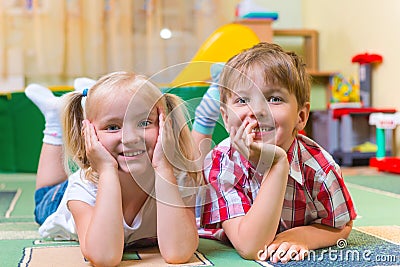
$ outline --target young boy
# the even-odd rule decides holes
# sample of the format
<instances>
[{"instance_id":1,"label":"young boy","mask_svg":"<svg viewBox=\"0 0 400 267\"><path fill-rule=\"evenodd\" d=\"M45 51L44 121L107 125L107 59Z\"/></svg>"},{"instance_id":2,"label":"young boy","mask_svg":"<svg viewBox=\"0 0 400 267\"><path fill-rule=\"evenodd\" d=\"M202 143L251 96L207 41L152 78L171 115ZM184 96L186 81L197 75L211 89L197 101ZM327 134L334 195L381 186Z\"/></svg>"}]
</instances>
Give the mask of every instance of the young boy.
<instances>
[{"instance_id":1,"label":"young boy","mask_svg":"<svg viewBox=\"0 0 400 267\"><path fill-rule=\"evenodd\" d=\"M208 188L202 215L202 226L207 229L222 227L226 236L243 258L250 259L269 259L273 262L303 259L309 250L335 245L339 239L347 238L352 228L352 221L357 217L351 197L345 185L339 167L325 150L306 136L297 133L305 127L310 111L310 79L301 60L296 54L287 52L275 44L261 43L229 59L222 72L220 80L221 114L230 136L213 149L205 159L204 175Z\"/></svg>"}]
</instances>

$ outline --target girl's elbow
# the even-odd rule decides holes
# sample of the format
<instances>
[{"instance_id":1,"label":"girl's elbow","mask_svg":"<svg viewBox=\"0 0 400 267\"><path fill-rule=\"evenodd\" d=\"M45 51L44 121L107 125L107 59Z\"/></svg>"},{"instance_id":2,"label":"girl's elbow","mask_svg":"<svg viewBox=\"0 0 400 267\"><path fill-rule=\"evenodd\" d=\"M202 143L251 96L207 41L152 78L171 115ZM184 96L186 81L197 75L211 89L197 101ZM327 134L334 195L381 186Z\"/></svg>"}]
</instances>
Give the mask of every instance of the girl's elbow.
<instances>
[{"instance_id":1,"label":"girl's elbow","mask_svg":"<svg viewBox=\"0 0 400 267\"><path fill-rule=\"evenodd\" d=\"M162 253L162 256L166 263L171 264L181 264L189 262L189 261L193 255L194 251L189 253L175 252L166 252Z\"/></svg>"},{"instance_id":2,"label":"girl's elbow","mask_svg":"<svg viewBox=\"0 0 400 267\"><path fill-rule=\"evenodd\" d=\"M101 253L97 251L86 251L86 253L84 253L84 257L94 266L117 266L121 261L122 257L122 253L115 253L109 252L105 253Z\"/></svg>"},{"instance_id":3,"label":"girl's elbow","mask_svg":"<svg viewBox=\"0 0 400 267\"><path fill-rule=\"evenodd\" d=\"M117 258L106 257L108 258L88 258L89 262L94 266L100 267L103 266L116 266L121 262L121 258L117 259Z\"/></svg>"},{"instance_id":4,"label":"girl's elbow","mask_svg":"<svg viewBox=\"0 0 400 267\"><path fill-rule=\"evenodd\" d=\"M185 248L173 248L169 247L168 249L160 249L161 254L164 260L169 264L180 264L189 262L192 257L194 254L198 246L198 238L197 241L190 245L185 246Z\"/></svg>"}]
</instances>

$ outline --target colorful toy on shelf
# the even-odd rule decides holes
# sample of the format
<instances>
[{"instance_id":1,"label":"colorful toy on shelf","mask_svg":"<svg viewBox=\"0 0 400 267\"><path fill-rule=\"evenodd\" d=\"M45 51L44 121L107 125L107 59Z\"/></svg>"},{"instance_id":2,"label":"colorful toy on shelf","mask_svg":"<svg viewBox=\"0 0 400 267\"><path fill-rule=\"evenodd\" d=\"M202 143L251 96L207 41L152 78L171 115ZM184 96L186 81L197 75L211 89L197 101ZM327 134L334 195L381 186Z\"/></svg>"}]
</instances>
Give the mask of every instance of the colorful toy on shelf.
<instances>
[{"instance_id":1,"label":"colorful toy on shelf","mask_svg":"<svg viewBox=\"0 0 400 267\"><path fill-rule=\"evenodd\" d=\"M360 89L361 100L364 107L372 107L371 98L371 80L372 64L377 63L381 63L383 60L382 56L375 54L371 54L365 53L363 54L359 54L353 57L352 60L353 63L359 63L360 65L359 71Z\"/></svg>"},{"instance_id":2,"label":"colorful toy on shelf","mask_svg":"<svg viewBox=\"0 0 400 267\"><path fill-rule=\"evenodd\" d=\"M395 113L371 113L369 117L369 125L376 125L376 141L378 149L377 148L376 157L370 159L370 166L378 168L379 171L384 171L396 173L400 173L400 158L392 157L386 157L386 151L385 147L386 141L385 134L385 130L392 130L396 128L400 123L400 113L399 112Z\"/></svg>"},{"instance_id":3,"label":"colorful toy on shelf","mask_svg":"<svg viewBox=\"0 0 400 267\"><path fill-rule=\"evenodd\" d=\"M347 103L350 105L344 105L347 107L360 107L361 105L360 100L360 96L359 87L354 78L346 79L341 73L333 75L330 79L331 98L330 103L332 109L336 105L333 103ZM352 106L353 103L358 105Z\"/></svg>"},{"instance_id":4,"label":"colorful toy on shelf","mask_svg":"<svg viewBox=\"0 0 400 267\"><path fill-rule=\"evenodd\" d=\"M274 12L269 10L263 6L261 6L253 0L243 0L237 5L235 13L236 17L244 19L268 19L277 20L279 16L277 12Z\"/></svg>"}]
</instances>

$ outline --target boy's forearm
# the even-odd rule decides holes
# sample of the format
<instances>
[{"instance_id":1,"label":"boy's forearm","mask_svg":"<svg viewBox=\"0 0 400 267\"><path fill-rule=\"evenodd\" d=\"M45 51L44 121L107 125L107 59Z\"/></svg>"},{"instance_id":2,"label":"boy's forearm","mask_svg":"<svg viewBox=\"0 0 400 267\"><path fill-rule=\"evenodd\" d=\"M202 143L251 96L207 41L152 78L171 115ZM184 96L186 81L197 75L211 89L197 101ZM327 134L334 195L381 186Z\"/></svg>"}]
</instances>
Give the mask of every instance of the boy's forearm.
<instances>
[{"instance_id":1,"label":"boy's forearm","mask_svg":"<svg viewBox=\"0 0 400 267\"><path fill-rule=\"evenodd\" d=\"M314 224L309 226L308 233L309 245L310 243L309 249L316 249L336 245L339 239L347 239L352 229L353 224L351 220L343 229L338 229L331 227L319 224Z\"/></svg>"},{"instance_id":2,"label":"boy's forearm","mask_svg":"<svg viewBox=\"0 0 400 267\"><path fill-rule=\"evenodd\" d=\"M274 166L265 177L253 205L246 215L235 221L234 224L229 225L229 220L224 222L223 226L228 237L241 256L247 259L255 259L258 251L273 240L275 236L281 215L284 195L286 187L288 172L287 161Z\"/></svg>"},{"instance_id":3,"label":"boy's forearm","mask_svg":"<svg viewBox=\"0 0 400 267\"><path fill-rule=\"evenodd\" d=\"M313 250L326 247L332 246L337 244L338 240L343 239L347 239L352 229L352 221L348 222L343 229L339 229L324 225L320 224L315 224L303 226L296 227L283 232L278 235L279 242L287 242L297 244L304 244L309 250Z\"/></svg>"}]
</instances>

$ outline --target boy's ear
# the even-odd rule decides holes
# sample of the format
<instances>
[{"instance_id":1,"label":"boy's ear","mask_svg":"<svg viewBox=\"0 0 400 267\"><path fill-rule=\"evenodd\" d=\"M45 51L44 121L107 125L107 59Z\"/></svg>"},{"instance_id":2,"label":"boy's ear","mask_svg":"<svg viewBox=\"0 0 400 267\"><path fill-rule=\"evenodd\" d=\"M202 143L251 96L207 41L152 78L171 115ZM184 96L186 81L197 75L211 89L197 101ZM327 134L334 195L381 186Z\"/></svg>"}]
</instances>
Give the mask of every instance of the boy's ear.
<instances>
[{"instance_id":1,"label":"boy's ear","mask_svg":"<svg viewBox=\"0 0 400 267\"><path fill-rule=\"evenodd\" d=\"M221 102L220 108L221 116L222 118L226 129L228 130L228 123L227 125L228 121L228 118L227 113L225 108L226 108Z\"/></svg>"},{"instance_id":2,"label":"boy's ear","mask_svg":"<svg viewBox=\"0 0 400 267\"><path fill-rule=\"evenodd\" d=\"M299 131L303 130L305 127L307 123L309 117L310 109L310 102L306 102L304 106L298 111L298 122L296 128Z\"/></svg>"}]
</instances>

